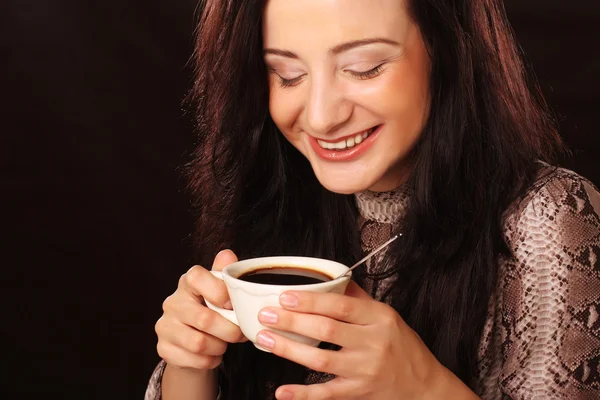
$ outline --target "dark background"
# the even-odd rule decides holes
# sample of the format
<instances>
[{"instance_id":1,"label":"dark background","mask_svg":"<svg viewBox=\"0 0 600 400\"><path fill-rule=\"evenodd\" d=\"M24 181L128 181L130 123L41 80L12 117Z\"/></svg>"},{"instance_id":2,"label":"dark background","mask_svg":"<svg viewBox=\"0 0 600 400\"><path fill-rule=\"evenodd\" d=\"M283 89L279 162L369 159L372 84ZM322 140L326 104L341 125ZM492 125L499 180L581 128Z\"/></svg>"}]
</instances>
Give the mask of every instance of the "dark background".
<instances>
[{"instance_id":1,"label":"dark background","mask_svg":"<svg viewBox=\"0 0 600 400\"><path fill-rule=\"evenodd\" d=\"M189 235L192 230L192 219L180 168L186 161L194 142L191 118L180 106L193 77L188 60L192 50L196 2L192 1L122 0L56 0L49 2L29 0L0 0L0 209L2 213L2 286L0 336L2 350L0 384L2 398L36 398L52 394L62 398L95 399L142 399L147 380L157 360L153 327L161 312L161 301L175 289L178 276L192 265ZM599 1L513 0L506 3L518 37L531 60L549 102L557 114L563 134L575 155L564 164L600 184L600 143L595 120L600 104L600 59L593 38L600 35L600 10Z\"/></svg>"}]
</instances>

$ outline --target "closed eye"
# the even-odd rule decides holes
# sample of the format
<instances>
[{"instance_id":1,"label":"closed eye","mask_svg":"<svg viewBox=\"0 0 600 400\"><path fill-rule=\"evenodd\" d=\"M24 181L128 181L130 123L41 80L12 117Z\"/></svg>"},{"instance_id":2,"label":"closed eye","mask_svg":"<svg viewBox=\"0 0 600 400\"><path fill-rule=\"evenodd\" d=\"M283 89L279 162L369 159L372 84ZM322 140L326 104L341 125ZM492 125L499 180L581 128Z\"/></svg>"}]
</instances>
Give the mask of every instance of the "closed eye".
<instances>
[{"instance_id":1,"label":"closed eye","mask_svg":"<svg viewBox=\"0 0 600 400\"><path fill-rule=\"evenodd\" d=\"M292 79L287 79L282 77L278 75L278 79L282 88L286 88L290 87L295 86L300 83L300 82L303 77L303 75L300 76Z\"/></svg>"},{"instance_id":2,"label":"closed eye","mask_svg":"<svg viewBox=\"0 0 600 400\"><path fill-rule=\"evenodd\" d=\"M269 72L275 75L279 83L282 88L288 88L294 86L295 86L300 83L300 82L304 76L305 75L301 75L297 77L289 79L283 77L276 72L275 69L269 68Z\"/></svg>"},{"instance_id":3,"label":"closed eye","mask_svg":"<svg viewBox=\"0 0 600 400\"><path fill-rule=\"evenodd\" d=\"M358 79L364 80L376 77L376 76L380 75L383 70L383 65L385 64L381 64L370 70L362 72L353 71L351 70L347 70L348 73L354 77Z\"/></svg>"}]
</instances>

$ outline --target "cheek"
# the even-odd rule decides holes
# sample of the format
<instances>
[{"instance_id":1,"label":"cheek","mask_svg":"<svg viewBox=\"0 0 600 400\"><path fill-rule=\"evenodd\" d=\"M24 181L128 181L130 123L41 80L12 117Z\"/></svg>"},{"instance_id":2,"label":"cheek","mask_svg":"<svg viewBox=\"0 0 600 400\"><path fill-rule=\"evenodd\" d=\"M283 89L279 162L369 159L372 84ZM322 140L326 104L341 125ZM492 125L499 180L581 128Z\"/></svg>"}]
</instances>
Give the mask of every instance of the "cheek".
<instances>
[{"instance_id":1,"label":"cheek","mask_svg":"<svg viewBox=\"0 0 600 400\"><path fill-rule=\"evenodd\" d=\"M379 104L379 111L384 118L388 121L403 127L416 129L422 126L426 120L428 107L428 80L426 75L426 71L417 71L411 70L410 66L406 65L390 71L386 80L382 86L377 99L373 98L374 104Z\"/></svg>"},{"instance_id":2,"label":"cheek","mask_svg":"<svg viewBox=\"0 0 600 400\"><path fill-rule=\"evenodd\" d=\"M277 126L286 136L291 133L299 114L299 104L298 97L288 92L293 92L295 89L285 89L274 87L272 84L270 91L269 110L271 117Z\"/></svg>"}]
</instances>

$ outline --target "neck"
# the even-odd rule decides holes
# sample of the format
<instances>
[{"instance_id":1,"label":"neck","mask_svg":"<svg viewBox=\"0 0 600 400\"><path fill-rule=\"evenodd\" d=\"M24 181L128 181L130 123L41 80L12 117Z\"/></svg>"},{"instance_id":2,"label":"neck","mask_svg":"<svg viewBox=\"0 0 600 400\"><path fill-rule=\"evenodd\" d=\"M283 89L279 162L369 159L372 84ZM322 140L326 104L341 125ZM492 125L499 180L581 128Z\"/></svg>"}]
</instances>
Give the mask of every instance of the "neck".
<instances>
[{"instance_id":1,"label":"neck","mask_svg":"<svg viewBox=\"0 0 600 400\"><path fill-rule=\"evenodd\" d=\"M409 198L410 191L406 184L404 184L391 191L379 192L369 190L355 194L358 210L363 218L379 222L394 223L403 218L406 212Z\"/></svg>"}]
</instances>

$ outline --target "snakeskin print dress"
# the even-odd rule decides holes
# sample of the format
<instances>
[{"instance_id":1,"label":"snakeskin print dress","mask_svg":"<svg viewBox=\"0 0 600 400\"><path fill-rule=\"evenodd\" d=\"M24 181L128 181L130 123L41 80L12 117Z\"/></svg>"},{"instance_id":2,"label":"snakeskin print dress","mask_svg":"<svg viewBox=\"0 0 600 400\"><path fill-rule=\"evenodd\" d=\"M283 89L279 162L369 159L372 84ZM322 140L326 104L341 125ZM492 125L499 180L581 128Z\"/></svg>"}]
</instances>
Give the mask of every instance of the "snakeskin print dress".
<instances>
[{"instance_id":1,"label":"snakeskin print dress","mask_svg":"<svg viewBox=\"0 0 600 400\"><path fill-rule=\"evenodd\" d=\"M513 255L500 258L498 285L490 300L488 316L479 347L478 372L473 390L484 400L585 400L600 399L600 193L590 182L569 170L544 167L528 194L505 212L504 235ZM401 222L410 196L403 187L395 191L384 193L363 192L356 195L363 248L367 253L390 237L395 225ZM390 278L382 268L381 257L368 263L367 270L374 278L366 283L366 290L376 299L380 299L389 286ZM161 396L160 384L165 365L162 361L154 371L146 392L145 400L159 400ZM331 376L312 371L307 378L307 384L328 381Z\"/></svg>"}]
</instances>

